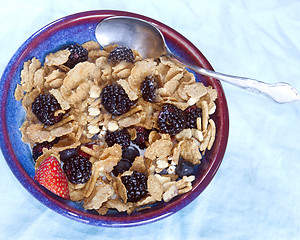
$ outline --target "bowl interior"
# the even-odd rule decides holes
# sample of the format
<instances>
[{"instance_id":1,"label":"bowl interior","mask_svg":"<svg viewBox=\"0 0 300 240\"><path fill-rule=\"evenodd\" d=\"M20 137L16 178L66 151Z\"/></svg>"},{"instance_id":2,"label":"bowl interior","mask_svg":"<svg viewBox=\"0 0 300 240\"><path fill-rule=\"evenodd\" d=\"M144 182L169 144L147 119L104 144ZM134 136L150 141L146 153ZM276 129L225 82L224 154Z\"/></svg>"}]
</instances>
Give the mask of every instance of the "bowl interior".
<instances>
[{"instance_id":1,"label":"bowl interior","mask_svg":"<svg viewBox=\"0 0 300 240\"><path fill-rule=\"evenodd\" d=\"M191 43L181 35L174 30L163 24L147 17L127 12L113 11L90 11L76 14L68 16L51 23L40 30L33 35L19 48L9 63L2 77L0 86L1 90L1 109L0 116L1 128L0 139L2 152L10 168L17 178L28 191L36 198L44 204L59 213L75 220L95 225L106 226L127 226L138 225L154 221L160 219L178 211L197 197L207 186L215 174L222 160L226 148L228 136L228 112L226 100L223 90L219 82L211 78L202 76L195 73L197 80L214 87L218 93L218 98L216 101L217 109L212 117L216 123L217 131L216 139L212 150L208 151L205 155L201 164L197 169L197 175L196 179L193 183L193 189L187 194L175 198L169 203L159 203L155 204L149 209L140 212L136 212L130 215L117 213L112 211L106 216L100 216L91 211L85 211L80 204L64 200L56 196L36 183L33 179L34 175L34 163L31 156L31 151L28 145L23 143L21 139L20 127L25 118L25 112L20 103L14 99L14 92L16 84L20 82L20 75L24 62L34 57L38 58L42 63L46 55L52 52L58 51L64 45L75 42L81 44L87 41L96 40L94 31L98 22L107 17L112 16L130 16L140 18L155 24L162 32L170 49L175 53L199 66L212 70L212 67L198 49Z\"/></svg>"}]
</instances>

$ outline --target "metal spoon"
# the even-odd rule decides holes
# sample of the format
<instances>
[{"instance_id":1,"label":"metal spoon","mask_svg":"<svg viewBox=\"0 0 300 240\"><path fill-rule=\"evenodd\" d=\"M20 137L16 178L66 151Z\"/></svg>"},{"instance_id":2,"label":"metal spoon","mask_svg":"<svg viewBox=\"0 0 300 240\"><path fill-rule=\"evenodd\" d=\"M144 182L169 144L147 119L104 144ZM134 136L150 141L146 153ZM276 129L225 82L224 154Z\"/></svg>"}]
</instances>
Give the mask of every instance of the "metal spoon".
<instances>
[{"instance_id":1,"label":"metal spoon","mask_svg":"<svg viewBox=\"0 0 300 240\"><path fill-rule=\"evenodd\" d=\"M269 84L253 79L228 75L201 68L192 64L176 55L171 52L166 43L162 33L152 24L146 21L131 17L123 16L116 16L107 18L100 22L95 29L95 33L97 40L102 47L113 44L123 45L139 51L142 57L147 58L156 58L163 55L166 55L176 60L187 67L203 75L215 78L254 92L264 94L278 103L285 103L300 100L300 95L293 87L286 83L279 83Z\"/></svg>"}]
</instances>

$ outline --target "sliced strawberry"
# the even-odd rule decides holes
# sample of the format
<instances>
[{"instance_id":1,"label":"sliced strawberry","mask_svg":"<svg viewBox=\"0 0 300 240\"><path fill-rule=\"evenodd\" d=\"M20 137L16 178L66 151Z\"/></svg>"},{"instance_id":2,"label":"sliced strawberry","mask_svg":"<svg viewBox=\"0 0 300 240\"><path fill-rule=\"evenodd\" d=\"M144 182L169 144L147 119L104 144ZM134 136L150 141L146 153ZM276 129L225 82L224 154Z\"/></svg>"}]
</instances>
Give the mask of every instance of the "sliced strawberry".
<instances>
[{"instance_id":1,"label":"sliced strawberry","mask_svg":"<svg viewBox=\"0 0 300 240\"><path fill-rule=\"evenodd\" d=\"M68 182L66 177L61 167L59 162L54 156L50 156L44 160L38 168L35 174L34 179L38 182L43 186L55 194L63 198L68 200L70 199L68 187Z\"/></svg>"}]
</instances>

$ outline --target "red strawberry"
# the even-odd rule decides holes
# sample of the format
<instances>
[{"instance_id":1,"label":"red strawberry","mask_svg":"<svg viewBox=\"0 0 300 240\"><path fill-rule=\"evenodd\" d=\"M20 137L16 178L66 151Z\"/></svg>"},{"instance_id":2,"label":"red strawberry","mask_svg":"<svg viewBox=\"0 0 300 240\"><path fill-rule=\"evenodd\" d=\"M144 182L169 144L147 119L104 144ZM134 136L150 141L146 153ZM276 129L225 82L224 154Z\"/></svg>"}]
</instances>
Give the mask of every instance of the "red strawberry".
<instances>
[{"instance_id":1,"label":"red strawberry","mask_svg":"<svg viewBox=\"0 0 300 240\"><path fill-rule=\"evenodd\" d=\"M66 177L61 167L59 162L54 156L50 156L44 160L38 168L35 174L34 179L38 182L43 186L52 192L61 197L68 200L70 199L68 187L68 182Z\"/></svg>"}]
</instances>

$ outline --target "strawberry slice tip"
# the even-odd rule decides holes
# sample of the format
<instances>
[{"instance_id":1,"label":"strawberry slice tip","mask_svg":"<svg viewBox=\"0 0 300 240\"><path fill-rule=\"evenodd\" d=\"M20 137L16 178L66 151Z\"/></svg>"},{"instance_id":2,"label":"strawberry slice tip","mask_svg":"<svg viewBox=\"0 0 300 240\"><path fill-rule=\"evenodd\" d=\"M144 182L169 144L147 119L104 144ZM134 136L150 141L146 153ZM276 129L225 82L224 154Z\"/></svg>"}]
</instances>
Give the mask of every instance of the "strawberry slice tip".
<instances>
[{"instance_id":1,"label":"strawberry slice tip","mask_svg":"<svg viewBox=\"0 0 300 240\"><path fill-rule=\"evenodd\" d=\"M40 165L36 171L34 178L37 182L55 194L65 199L69 200L70 198L67 179L62 169L61 168L60 164L56 157L52 156L46 158Z\"/></svg>"}]
</instances>

